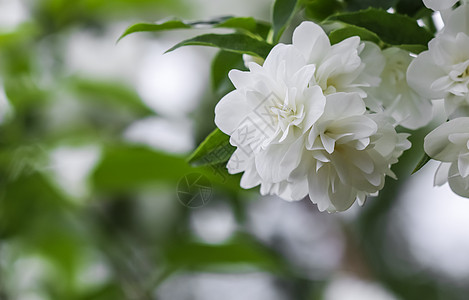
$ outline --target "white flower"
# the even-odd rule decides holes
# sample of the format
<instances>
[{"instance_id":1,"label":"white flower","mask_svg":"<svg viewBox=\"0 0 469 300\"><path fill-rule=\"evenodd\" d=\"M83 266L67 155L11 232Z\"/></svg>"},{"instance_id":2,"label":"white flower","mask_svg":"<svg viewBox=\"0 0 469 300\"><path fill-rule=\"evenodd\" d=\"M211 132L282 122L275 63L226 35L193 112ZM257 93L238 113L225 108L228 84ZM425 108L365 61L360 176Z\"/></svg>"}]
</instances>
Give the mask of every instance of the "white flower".
<instances>
[{"instance_id":1,"label":"white flower","mask_svg":"<svg viewBox=\"0 0 469 300\"><path fill-rule=\"evenodd\" d=\"M309 194L312 201L318 205L319 211L327 210L330 212L347 210L357 199L361 206L368 195L375 195L383 188L385 176L396 177L390 169L391 164L395 163L404 150L410 148L410 143L406 139L408 134L397 134L394 128L384 115L374 114L367 114L365 104L357 94L344 94L338 93L328 96L324 113L313 126L309 134L306 146L307 150L303 153L302 164L292 174L290 179L303 176L304 172L308 178Z\"/></svg>"},{"instance_id":2,"label":"white flower","mask_svg":"<svg viewBox=\"0 0 469 300\"><path fill-rule=\"evenodd\" d=\"M357 92L363 97L367 97L362 87L378 86L381 80L380 75L384 67L385 61L378 46L369 42L360 42L360 38L356 36L344 40L337 44L331 46L329 39L321 27L312 22L304 22L295 29L293 34L292 43L303 55L307 63L316 65L315 81L322 89L325 95L337 92Z\"/></svg>"},{"instance_id":3,"label":"white flower","mask_svg":"<svg viewBox=\"0 0 469 300\"><path fill-rule=\"evenodd\" d=\"M425 137L424 148L426 153L432 158L442 162L437 171L435 177L435 185L441 185L448 181L451 188L456 194L465 197L469 197L469 117L460 117L452 120L439 126Z\"/></svg>"},{"instance_id":4,"label":"white flower","mask_svg":"<svg viewBox=\"0 0 469 300\"><path fill-rule=\"evenodd\" d=\"M469 104L469 51L469 36L461 32L454 36L447 34L440 35L433 39L429 44L429 50L421 53L413 60L409 67L407 74L407 79L410 86L423 97L430 99L445 99L445 111L450 118L454 117L457 110L466 109Z\"/></svg>"},{"instance_id":5,"label":"white flower","mask_svg":"<svg viewBox=\"0 0 469 300\"><path fill-rule=\"evenodd\" d=\"M386 64L381 76L381 84L377 87L366 89L368 96L365 100L366 106L376 112L384 112L395 120L401 126L411 129L416 129L424 126L428 124L432 117L432 103L427 99L418 95L415 91L411 89L407 83L406 75L407 69L412 60L409 52L395 47L384 49L383 54L386 60Z\"/></svg>"},{"instance_id":6,"label":"white flower","mask_svg":"<svg viewBox=\"0 0 469 300\"><path fill-rule=\"evenodd\" d=\"M377 46L361 43L357 36L331 46L323 30L314 23L304 22L294 32L292 45L279 44L273 48L262 66L252 62L248 63L249 71L243 72L236 70L230 71L229 76L236 89L222 98L215 108L215 122L222 131L230 135L230 143L237 148L227 165L230 173L244 172L241 181L242 188L250 188L260 185L261 194L275 194L286 200L300 200L309 194L312 201L318 204L319 210L338 211L346 210L357 198L362 205L366 196L377 193L383 186L385 175L393 175L389 167L409 145L405 135L397 134L388 120L375 114L368 114L362 97L366 96L364 88L378 85L384 60Z\"/></svg>"},{"instance_id":7,"label":"white flower","mask_svg":"<svg viewBox=\"0 0 469 300\"><path fill-rule=\"evenodd\" d=\"M458 0L423 0L425 6L435 11L440 11L448 9L458 2Z\"/></svg>"}]
</instances>

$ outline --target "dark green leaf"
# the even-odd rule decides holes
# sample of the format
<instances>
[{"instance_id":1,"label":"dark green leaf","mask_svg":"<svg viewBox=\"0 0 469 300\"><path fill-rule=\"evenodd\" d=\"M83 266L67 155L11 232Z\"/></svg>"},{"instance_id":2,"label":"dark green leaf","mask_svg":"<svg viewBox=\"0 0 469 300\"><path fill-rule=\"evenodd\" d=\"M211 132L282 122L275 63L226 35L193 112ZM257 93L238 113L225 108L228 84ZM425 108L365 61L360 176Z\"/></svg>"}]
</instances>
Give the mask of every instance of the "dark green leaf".
<instances>
[{"instance_id":1,"label":"dark green leaf","mask_svg":"<svg viewBox=\"0 0 469 300\"><path fill-rule=\"evenodd\" d=\"M316 20L321 21L333 14L341 11L344 7L344 2L337 0L303 0L303 4L305 8L305 13L307 17Z\"/></svg>"},{"instance_id":2,"label":"dark green leaf","mask_svg":"<svg viewBox=\"0 0 469 300\"><path fill-rule=\"evenodd\" d=\"M416 173L418 171L430 161L431 159L425 152L423 156L415 168L412 172L412 174Z\"/></svg>"},{"instance_id":3,"label":"dark green leaf","mask_svg":"<svg viewBox=\"0 0 469 300\"><path fill-rule=\"evenodd\" d=\"M103 158L94 171L92 175L92 182L97 190L114 191L131 190L143 186L160 182L175 184L184 176L190 173L200 173L206 176L212 183L229 190L239 190L239 176L228 175L225 165L213 165L205 167L191 167L182 156L181 157L157 151L141 146L122 146L110 146L106 148L103 154Z\"/></svg>"},{"instance_id":4,"label":"dark green leaf","mask_svg":"<svg viewBox=\"0 0 469 300\"><path fill-rule=\"evenodd\" d=\"M211 77L213 90L218 94L223 95L235 88L228 77L229 71L233 69L244 70L245 68L243 59L241 54L225 51L220 51L215 57L212 63L211 70Z\"/></svg>"},{"instance_id":5,"label":"dark green leaf","mask_svg":"<svg viewBox=\"0 0 469 300\"><path fill-rule=\"evenodd\" d=\"M274 33L274 41L277 42L285 29L288 25L292 18L294 14L296 6L298 1L296 0L276 0L274 4L272 20Z\"/></svg>"},{"instance_id":6,"label":"dark green leaf","mask_svg":"<svg viewBox=\"0 0 469 300\"><path fill-rule=\"evenodd\" d=\"M380 39L386 43L393 45L410 44L408 45L417 44L427 46L428 42L434 37L431 33L418 25L416 20L404 15L396 14L392 14L380 9L375 9L371 8L366 10L356 12L339 14L330 17L327 20L344 22L345 23L361 27L373 32L380 37Z\"/></svg>"},{"instance_id":7,"label":"dark green leaf","mask_svg":"<svg viewBox=\"0 0 469 300\"><path fill-rule=\"evenodd\" d=\"M194 45L216 47L228 51L253 55L265 58L273 47L272 45L244 34L233 33L235 34L228 34L224 35L220 34L208 34L202 35L183 41L166 51L166 53L173 51L183 46Z\"/></svg>"},{"instance_id":8,"label":"dark green leaf","mask_svg":"<svg viewBox=\"0 0 469 300\"><path fill-rule=\"evenodd\" d=\"M399 0L396 5L396 11L399 13L405 14L411 16L415 16L421 9L425 9L425 7L422 0Z\"/></svg>"},{"instance_id":9,"label":"dark green leaf","mask_svg":"<svg viewBox=\"0 0 469 300\"><path fill-rule=\"evenodd\" d=\"M374 33L364 28L352 25L346 25L345 27L334 30L328 35L332 44L336 44L345 39L354 36L359 36L361 40L371 41L381 46L382 42L378 36Z\"/></svg>"},{"instance_id":10,"label":"dark green leaf","mask_svg":"<svg viewBox=\"0 0 469 300\"><path fill-rule=\"evenodd\" d=\"M191 155L188 159L189 163L193 165L208 165L222 163L228 161L236 148L229 143L230 137L217 128L207 137Z\"/></svg>"},{"instance_id":11,"label":"dark green leaf","mask_svg":"<svg viewBox=\"0 0 469 300\"><path fill-rule=\"evenodd\" d=\"M270 271L285 271L285 267L280 258L270 251L259 244L246 239L237 239L237 241L233 241L226 244L216 245L211 245L207 244L186 242L174 244L166 249L166 259L171 265L189 269L204 269L217 267L222 268L231 265L240 265L266 269Z\"/></svg>"},{"instance_id":12,"label":"dark green leaf","mask_svg":"<svg viewBox=\"0 0 469 300\"><path fill-rule=\"evenodd\" d=\"M353 11L364 9L371 7L387 9L394 5L395 4L397 0L345 0L347 7L348 10Z\"/></svg>"}]
</instances>

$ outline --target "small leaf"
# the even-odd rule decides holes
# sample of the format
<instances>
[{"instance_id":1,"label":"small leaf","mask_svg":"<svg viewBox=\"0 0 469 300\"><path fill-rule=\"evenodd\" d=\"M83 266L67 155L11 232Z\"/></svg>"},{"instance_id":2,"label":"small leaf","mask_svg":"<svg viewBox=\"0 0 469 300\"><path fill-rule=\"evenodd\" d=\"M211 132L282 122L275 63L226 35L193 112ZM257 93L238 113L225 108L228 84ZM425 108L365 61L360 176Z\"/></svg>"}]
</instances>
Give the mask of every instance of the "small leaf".
<instances>
[{"instance_id":1,"label":"small leaf","mask_svg":"<svg viewBox=\"0 0 469 300\"><path fill-rule=\"evenodd\" d=\"M208 165L212 165L225 162L229 160L235 149L229 142L230 137L217 128L207 137L191 155L188 159L188 162L195 166Z\"/></svg>"},{"instance_id":2,"label":"small leaf","mask_svg":"<svg viewBox=\"0 0 469 300\"><path fill-rule=\"evenodd\" d=\"M376 34L384 42L393 45L398 45L407 44L411 45L416 44L427 46L428 42L433 38L433 34L418 25L416 20L404 15L396 14L392 14L380 9L368 8L370 9L355 12L338 14L326 19L329 21L338 21L357 26L362 27Z\"/></svg>"},{"instance_id":3,"label":"small leaf","mask_svg":"<svg viewBox=\"0 0 469 300\"><path fill-rule=\"evenodd\" d=\"M271 28L269 24L265 22L256 20L251 17L231 17L213 27L218 28L230 28L234 29L243 30L257 35L265 39L267 36Z\"/></svg>"},{"instance_id":4,"label":"small leaf","mask_svg":"<svg viewBox=\"0 0 469 300\"><path fill-rule=\"evenodd\" d=\"M233 33L235 34L228 34L224 35L220 34L207 34L194 37L181 42L166 51L166 53L173 51L183 46L196 45L214 47L220 48L220 49L237 53L248 54L265 58L273 47L274 46L263 41L262 41L243 34Z\"/></svg>"},{"instance_id":5,"label":"small leaf","mask_svg":"<svg viewBox=\"0 0 469 300\"><path fill-rule=\"evenodd\" d=\"M274 33L274 41L277 42L285 29L287 27L293 16L297 5L298 0L276 0L274 4L272 20Z\"/></svg>"},{"instance_id":6,"label":"small leaf","mask_svg":"<svg viewBox=\"0 0 469 300\"><path fill-rule=\"evenodd\" d=\"M187 24L180 20L175 19L161 23L138 23L133 25L126 29L124 33L119 37L118 42L123 38L128 35L137 32L151 32L168 30L181 29L187 29L192 27L191 25Z\"/></svg>"},{"instance_id":7,"label":"small leaf","mask_svg":"<svg viewBox=\"0 0 469 300\"><path fill-rule=\"evenodd\" d=\"M425 152L423 156L415 168L412 172L411 174L413 174L420 170L420 169L428 163L431 159Z\"/></svg>"},{"instance_id":8,"label":"small leaf","mask_svg":"<svg viewBox=\"0 0 469 300\"><path fill-rule=\"evenodd\" d=\"M233 85L229 79L228 76L229 71L233 69L245 70L244 62L241 54L225 51L220 51L213 60L211 68L211 78L213 90L218 94L223 95L234 89Z\"/></svg>"},{"instance_id":9,"label":"small leaf","mask_svg":"<svg viewBox=\"0 0 469 300\"><path fill-rule=\"evenodd\" d=\"M404 50L406 50L415 54L418 54L424 51L428 50L428 48L427 46L419 45L418 44L414 45L402 44L404 45L397 45L395 46Z\"/></svg>"},{"instance_id":10,"label":"small leaf","mask_svg":"<svg viewBox=\"0 0 469 300\"><path fill-rule=\"evenodd\" d=\"M246 31L257 35L265 39L270 29L270 27L268 23L256 20L250 17L239 17L225 16L223 17L219 17L211 20L190 22L177 19L156 23L137 23L127 28L123 34L119 37L118 41L130 34L137 32L154 32L178 29L187 29L204 27L215 28L228 28Z\"/></svg>"},{"instance_id":11,"label":"small leaf","mask_svg":"<svg viewBox=\"0 0 469 300\"><path fill-rule=\"evenodd\" d=\"M359 36L361 40L371 41L379 45L382 44L381 39L374 33L364 28L352 25L346 25L345 27L334 30L328 35L332 44L340 43L341 41L353 36Z\"/></svg>"}]
</instances>

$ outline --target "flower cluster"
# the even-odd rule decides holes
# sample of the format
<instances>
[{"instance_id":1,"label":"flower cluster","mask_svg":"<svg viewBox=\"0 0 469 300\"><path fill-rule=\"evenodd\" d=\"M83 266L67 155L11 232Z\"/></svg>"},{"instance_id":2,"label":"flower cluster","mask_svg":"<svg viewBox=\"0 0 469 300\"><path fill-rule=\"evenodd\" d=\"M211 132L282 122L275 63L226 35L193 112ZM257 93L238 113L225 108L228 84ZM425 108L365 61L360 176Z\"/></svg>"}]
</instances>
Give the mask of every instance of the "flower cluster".
<instances>
[{"instance_id":1,"label":"flower cluster","mask_svg":"<svg viewBox=\"0 0 469 300\"><path fill-rule=\"evenodd\" d=\"M453 11L451 7L458 1L429 1L424 1L427 6L435 10L440 10L445 26L429 44L429 49L418 55L409 66L407 77L409 85L422 96L431 99L443 99L445 106L445 112L449 122L442 124L426 136L424 147L427 154L432 158L442 162L436 173L435 184L440 185L448 181L451 188L455 193L465 197L469 197L469 55L469 28L467 24L469 13L469 6L465 1Z\"/></svg>"},{"instance_id":2,"label":"flower cluster","mask_svg":"<svg viewBox=\"0 0 469 300\"><path fill-rule=\"evenodd\" d=\"M347 210L356 200L361 206L368 195L375 195L383 188L386 176L395 177L390 167L410 145L406 134L396 132L395 125L400 124L409 128L416 128L428 124L431 107L430 101L419 96L407 86L406 71L411 59L408 52L392 48L383 52L375 44L361 41L359 37L351 37L333 45L321 27L312 22L304 22L294 30L292 44L278 44L271 51L262 65L252 61L247 63L249 71L232 70L228 75L236 88L220 100L215 109L215 122L222 131L230 135L230 143L237 148L226 166L230 173L244 172L241 181L242 188L250 188L260 185L261 194L274 194L290 201L302 199L308 195L321 211L326 210L330 212Z\"/></svg>"}]
</instances>

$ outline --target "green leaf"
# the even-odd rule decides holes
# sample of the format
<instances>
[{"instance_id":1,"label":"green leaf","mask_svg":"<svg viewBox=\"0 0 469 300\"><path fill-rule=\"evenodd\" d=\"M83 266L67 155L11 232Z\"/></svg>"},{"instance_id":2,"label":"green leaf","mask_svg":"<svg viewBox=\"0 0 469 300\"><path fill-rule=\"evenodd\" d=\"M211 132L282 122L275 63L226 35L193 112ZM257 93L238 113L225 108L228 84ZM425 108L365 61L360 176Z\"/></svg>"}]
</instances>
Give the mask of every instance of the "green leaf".
<instances>
[{"instance_id":1,"label":"green leaf","mask_svg":"<svg viewBox=\"0 0 469 300\"><path fill-rule=\"evenodd\" d=\"M431 159L425 152L423 156L415 168L412 172L412 174L416 173L418 171L430 161Z\"/></svg>"},{"instance_id":2,"label":"green leaf","mask_svg":"<svg viewBox=\"0 0 469 300\"><path fill-rule=\"evenodd\" d=\"M80 99L91 100L94 102L102 102L107 104L111 107L118 105L120 105L140 116L154 115L155 113L148 107L144 103L137 93L131 88L120 82L94 80L76 77L71 77L67 83L72 90Z\"/></svg>"},{"instance_id":3,"label":"green leaf","mask_svg":"<svg viewBox=\"0 0 469 300\"><path fill-rule=\"evenodd\" d=\"M397 12L403 14L409 15L410 16L414 16L421 10L426 8L421 0L399 0L396 5L395 7Z\"/></svg>"},{"instance_id":4,"label":"green leaf","mask_svg":"<svg viewBox=\"0 0 469 300\"><path fill-rule=\"evenodd\" d=\"M270 250L255 242L248 239L242 239L238 238L225 244L215 245L192 242L187 242L175 243L167 248L165 252L167 262L174 267L179 267L189 269L201 269L214 268L218 267L218 270L228 267L227 271L232 272L233 265L237 265L247 267L252 267L264 269L275 272L286 272L286 266L281 259Z\"/></svg>"},{"instance_id":5,"label":"green leaf","mask_svg":"<svg viewBox=\"0 0 469 300\"><path fill-rule=\"evenodd\" d=\"M370 7L380 8L387 9L394 5L397 1L398 0L345 0L346 5L348 10L352 11L369 8Z\"/></svg>"},{"instance_id":6,"label":"green leaf","mask_svg":"<svg viewBox=\"0 0 469 300\"><path fill-rule=\"evenodd\" d=\"M418 54L422 52L427 50L428 48L427 46L419 45L408 45L405 44L401 45L396 45L396 47L406 50L413 53Z\"/></svg>"},{"instance_id":7,"label":"green leaf","mask_svg":"<svg viewBox=\"0 0 469 300\"><path fill-rule=\"evenodd\" d=\"M220 48L220 49L237 53L248 54L265 58L273 47L272 45L244 34L233 33L224 35L220 34L207 34L198 36L181 42L166 51L166 53L173 51L183 46L196 45L214 47Z\"/></svg>"},{"instance_id":8,"label":"green leaf","mask_svg":"<svg viewBox=\"0 0 469 300\"><path fill-rule=\"evenodd\" d=\"M344 13L332 16L326 20L331 21L338 21L357 26L362 27L376 34L384 42L393 45L398 45L407 44L411 45L415 44L427 46L428 42L433 38L433 34L418 25L416 20L404 15L396 14L392 14L380 9L369 8L369 9L361 11L349 13Z\"/></svg>"},{"instance_id":9,"label":"green leaf","mask_svg":"<svg viewBox=\"0 0 469 300\"><path fill-rule=\"evenodd\" d=\"M343 40L353 36L359 36L361 40L371 41L379 45L383 44L382 43L381 39L374 33L364 28L352 25L347 24L345 27L334 30L329 34L329 37L332 45L340 42Z\"/></svg>"},{"instance_id":10,"label":"green leaf","mask_svg":"<svg viewBox=\"0 0 469 300\"><path fill-rule=\"evenodd\" d=\"M274 4L273 11L272 21L273 25L274 37L274 42L277 42L280 38L283 32L288 25L292 18L294 14L297 4L298 0L276 0Z\"/></svg>"},{"instance_id":11,"label":"green leaf","mask_svg":"<svg viewBox=\"0 0 469 300\"><path fill-rule=\"evenodd\" d=\"M123 34L119 37L118 42L123 38L128 35L137 32L152 32L168 30L181 29L187 29L192 27L191 25L187 24L180 20L174 19L176 20L171 20L161 23L138 23L131 26L127 28Z\"/></svg>"},{"instance_id":12,"label":"green leaf","mask_svg":"<svg viewBox=\"0 0 469 300\"><path fill-rule=\"evenodd\" d=\"M229 142L230 137L217 128L207 137L191 155L187 161L193 165L209 165L221 163L228 161L235 149Z\"/></svg>"},{"instance_id":13,"label":"green leaf","mask_svg":"<svg viewBox=\"0 0 469 300\"><path fill-rule=\"evenodd\" d=\"M191 167L183 157L178 156L153 150L143 146L125 145L107 146L103 153L101 162L96 167L91 177L92 183L97 190L110 191L119 191L132 190L142 186L158 183L169 183L175 185L184 176L191 173L200 173L204 175L214 184L222 187L226 190L230 190L235 191L239 190L239 176L228 175L225 166L217 165L213 165L205 167Z\"/></svg>"},{"instance_id":14,"label":"green leaf","mask_svg":"<svg viewBox=\"0 0 469 300\"><path fill-rule=\"evenodd\" d=\"M305 15L309 18L316 20L321 21L333 14L341 11L344 7L344 2L337 0L303 0L303 4L305 8Z\"/></svg>"},{"instance_id":15,"label":"green leaf","mask_svg":"<svg viewBox=\"0 0 469 300\"><path fill-rule=\"evenodd\" d=\"M216 28L230 28L239 30L243 30L247 32L253 33L265 39L266 39L269 32L271 28L269 24L265 22L256 20L251 17L230 17L224 21L214 26Z\"/></svg>"},{"instance_id":16,"label":"green leaf","mask_svg":"<svg viewBox=\"0 0 469 300\"><path fill-rule=\"evenodd\" d=\"M244 62L241 54L232 52L224 51L220 51L213 60L211 68L211 78L213 90L218 94L224 95L235 88L229 79L228 76L229 71L233 69L245 70Z\"/></svg>"},{"instance_id":17,"label":"green leaf","mask_svg":"<svg viewBox=\"0 0 469 300\"><path fill-rule=\"evenodd\" d=\"M265 38L270 30L269 24L265 22L256 20L250 17L239 17L225 16L214 19L205 21L197 21L191 22L174 19L157 23L139 23L132 25L126 29L124 33L119 37L118 41L130 34L137 32L155 32L169 30L199 28L203 26L206 26L210 28L230 28L249 32L258 35L263 38Z\"/></svg>"}]
</instances>

